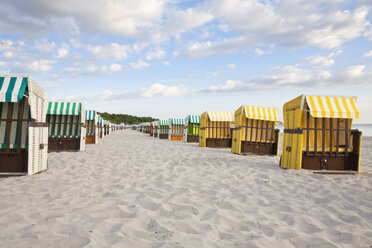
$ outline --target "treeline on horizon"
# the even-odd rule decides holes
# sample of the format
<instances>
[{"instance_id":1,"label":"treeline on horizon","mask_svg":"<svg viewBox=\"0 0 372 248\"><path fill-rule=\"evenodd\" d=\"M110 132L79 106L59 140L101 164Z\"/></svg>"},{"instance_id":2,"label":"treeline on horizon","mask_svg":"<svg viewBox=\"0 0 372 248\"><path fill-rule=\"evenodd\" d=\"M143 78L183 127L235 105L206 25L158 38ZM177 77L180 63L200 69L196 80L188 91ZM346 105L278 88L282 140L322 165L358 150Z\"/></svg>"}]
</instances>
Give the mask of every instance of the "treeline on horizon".
<instances>
[{"instance_id":1,"label":"treeline on horizon","mask_svg":"<svg viewBox=\"0 0 372 248\"><path fill-rule=\"evenodd\" d=\"M111 114L106 112L100 113L98 111L98 113L103 119L112 122L110 123L119 124L124 123L130 125L135 124L139 124L145 122L151 122L157 120L159 120L151 117L141 117L124 114Z\"/></svg>"}]
</instances>

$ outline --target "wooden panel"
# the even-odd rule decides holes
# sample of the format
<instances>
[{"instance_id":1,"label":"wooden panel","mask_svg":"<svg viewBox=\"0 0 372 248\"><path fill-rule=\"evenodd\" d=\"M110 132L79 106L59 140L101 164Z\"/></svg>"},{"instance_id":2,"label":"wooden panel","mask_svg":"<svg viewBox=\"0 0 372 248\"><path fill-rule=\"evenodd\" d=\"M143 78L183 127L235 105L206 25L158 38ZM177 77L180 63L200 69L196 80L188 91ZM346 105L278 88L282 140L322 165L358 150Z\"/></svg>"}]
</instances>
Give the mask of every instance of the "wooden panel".
<instances>
[{"instance_id":1,"label":"wooden panel","mask_svg":"<svg viewBox=\"0 0 372 248\"><path fill-rule=\"evenodd\" d=\"M9 154L5 154L0 152L0 172L3 173L9 173L18 172L27 173L28 158L28 154L27 150L23 149L19 152L21 153L16 153L17 151L12 149Z\"/></svg>"},{"instance_id":2,"label":"wooden panel","mask_svg":"<svg viewBox=\"0 0 372 248\"><path fill-rule=\"evenodd\" d=\"M80 138L62 138L64 139L56 138L49 138L48 141L48 152L55 151L79 151L80 149Z\"/></svg>"}]
</instances>

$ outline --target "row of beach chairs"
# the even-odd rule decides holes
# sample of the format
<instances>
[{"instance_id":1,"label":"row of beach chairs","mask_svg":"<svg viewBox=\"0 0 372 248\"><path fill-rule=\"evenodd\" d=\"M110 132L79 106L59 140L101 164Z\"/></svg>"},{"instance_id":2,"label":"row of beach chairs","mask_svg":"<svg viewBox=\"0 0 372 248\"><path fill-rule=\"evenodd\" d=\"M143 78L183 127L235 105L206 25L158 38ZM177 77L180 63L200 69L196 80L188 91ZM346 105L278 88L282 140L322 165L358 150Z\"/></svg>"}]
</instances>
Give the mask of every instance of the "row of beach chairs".
<instances>
[{"instance_id":1,"label":"row of beach chairs","mask_svg":"<svg viewBox=\"0 0 372 248\"><path fill-rule=\"evenodd\" d=\"M302 95L285 103L283 107L283 114L284 124L282 150L280 162L281 167L289 169L302 169L336 171L349 171L360 172L360 162L362 135L360 131L352 128L352 121L359 118L359 113L356 103L356 97ZM223 148L231 148L232 152L238 154L279 155L279 148L280 130L276 127L278 123L277 109L274 108L242 105L234 112L217 112L207 111L200 115L189 115L185 118L163 120L139 124L137 130L161 139L180 140L187 142L198 142L200 147Z\"/></svg>"},{"instance_id":2,"label":"row of beach chairs","mask_svg":"<svg viewBox=\"0 0 372 248\"><path fill-rule=\"evenodd\" d=\"M93 110L86 110L81 102L48 102L46 92L33 80L27 76L5 76L0 76L0 176L20 175L40 173L48 168L47 157L47 152L58 151L85 151L85 144L96 144L99 138L103 137L118 129L122 129L124 125L113 125L108 121L104 120Z\"/></svg>"}]
</instances>

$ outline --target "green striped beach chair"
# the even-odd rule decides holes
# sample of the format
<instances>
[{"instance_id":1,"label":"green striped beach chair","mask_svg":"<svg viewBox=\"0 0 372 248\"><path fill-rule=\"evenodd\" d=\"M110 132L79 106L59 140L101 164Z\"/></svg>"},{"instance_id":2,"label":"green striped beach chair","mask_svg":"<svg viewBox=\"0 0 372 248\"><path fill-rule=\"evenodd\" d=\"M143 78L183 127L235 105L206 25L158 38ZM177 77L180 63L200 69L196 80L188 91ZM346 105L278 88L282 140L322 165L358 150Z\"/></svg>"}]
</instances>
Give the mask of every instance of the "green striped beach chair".
<instances>
[{"instance_id":1,"label":"green striped beach chair","mask_svg":"<svg viewBox=\"0 0 372 248\"><path fill-rule=\"evenodd\" d=\"M0 75L0 175L21 175L38 173L47 169L47 159L48 127L45 121L47 105L47 95L41 87L28 76L16 76Z\"/></svg>"},{"instance_id":2,"label":"green striped beach chair","mask_svg":"<svg viewBox=\"0 0 372 248\"><path fill-rule=\"evenodd\" d=\"M99 138L103 138L105 136L104 133L103 118L99 115L97 116L98 120L98 132Z\"/></svg>"},{"instance_id":3,"label":"green striped beach chair","mask_svg":"<svg viewBox=\"0 0 372 248\"><path fill-rule=\"evenodd\" d=\"M188 115L185 119L183 141L187 143L192 142L199 142L199 138L200 120L200 115Z\"/></svg>"},{"instance_id":4,"label":"green striped beach chair","mask_svg":"<svg viewBox=\"0 0 372 248\"><path fill-rule=\"evenodd\" d=\"M169 119L169 140L174 141L182 141L183 139L184 123L184 119L180 118L171 118L173 119Z\"/></svg>"},{"instance_id":5,"label":"green striped beach chair","mask_svg":"<svg viewBox=\"0 0 372 248\"><path fill-rule=\"evenodd\" d=\"M159 123L159 139L168 139L169 135L169 120L160 120Z\"/></svg>"},{"instance_id":6,"label":"green striped beach chair","mask_svg":"<svg viewBox=\"0 0 372 248\"><path fill-rule=\"evenodd\" d=\"M85 112L83 104L79 102L49 102L48 106L47 115L47 122L49 126L48 139L49 144L48 147L48 151L85 151L85 139L86 135L85 124Z\"/></svg>"},{"instance_id":7,"label":"green striped beach chair","mask_svg":"<svg viewBox=\"0 0 372 248\"><path fill-rule=\"evenodd\" d=\"M86 113L86 144L97 144L98 142L98 134L99 136L98 127L98 115L96 111L94 110L87 110Z\"/></svg>"}]
</instances>

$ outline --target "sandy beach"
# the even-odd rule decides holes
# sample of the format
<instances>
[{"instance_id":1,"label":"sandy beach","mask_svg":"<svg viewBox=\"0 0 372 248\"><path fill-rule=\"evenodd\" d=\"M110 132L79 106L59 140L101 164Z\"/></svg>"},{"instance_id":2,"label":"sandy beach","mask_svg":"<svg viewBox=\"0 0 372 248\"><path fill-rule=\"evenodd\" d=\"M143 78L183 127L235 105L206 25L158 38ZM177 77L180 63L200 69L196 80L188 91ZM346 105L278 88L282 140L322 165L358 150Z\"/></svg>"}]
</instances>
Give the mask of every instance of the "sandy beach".
<instances>
[{"instance_id":1,"label":"sandy beach","mask_svg":"<svg viewBox=\"0 0 372 248\"><path fill-rule=\"evenodd\" d=\"M279 157L249 155L243 156L232 154L229 149L199 148L197 144L189 144L156 139L135 131L125 130L115 132L102 140L96 145L87 145L85 152L74 152L48 153L49 168L46 172L32 176L0 178L0 247L170 247L368 247L372 247L372 137L363 137L361 171L370 174L352 175L320 175L305 171L286 170L278 167Z\"/></svg>"}]
</instances>

